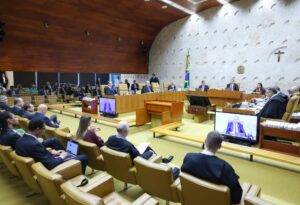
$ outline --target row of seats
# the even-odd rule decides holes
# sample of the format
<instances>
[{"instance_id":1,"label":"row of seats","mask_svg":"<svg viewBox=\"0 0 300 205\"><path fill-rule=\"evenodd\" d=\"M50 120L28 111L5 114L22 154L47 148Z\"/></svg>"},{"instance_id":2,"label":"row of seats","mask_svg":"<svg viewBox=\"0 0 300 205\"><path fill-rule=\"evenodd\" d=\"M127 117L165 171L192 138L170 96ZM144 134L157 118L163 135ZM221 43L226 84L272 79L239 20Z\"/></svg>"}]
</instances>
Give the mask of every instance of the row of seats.
<instances>
[{"instance_id":1,"label":"row of seats","mask_svg":"<svg viewBox=\"0 0 300 205\"><path fill-rule=\"evenodd\" d=\"M214 184L209 182L198 179L185 173L181 173L179 179L174 180L172 176L172 172L170 167L160 163L162 158L158 156L150 160L146 160L142 158L138 157L132 161L129 154L112 150L105 146L100 149L94 144L79 139L80 151L88 156L89 160L89 166L93 169L105 171L116 179L127 183L139 185L146 193L163 199L167 201L180 202L186 205L213 204L230 205L230 190L226 186ZM68 184L72 184L72 179L74 178L73 171L76 170L74 160L70 161L68 167L73 167L70 172L63 164L50 171L44 168L42 164L34 165L32 160L27 159L26 163L28 163L27 167L26 176L22 175L28 185L37 192L41 192L37 187L44 185L44 189L53 190L53 187L60 187L55 185L57 176L53 176L58 173L66 180L71 180ZM260 188L256 186L248 184L243 184L244 192L244 199L241 204L265 204L271 204L257 197L260 195ZM8 168L14 175L18 175L21 164L16 163L21 157L17 157L13 151L6 148L2 152L1 157L5 159ZM53 129L47 128L46 136L55 136L65 145L68 140L72 137L71 134L58 129ZM61 194L58 190L48 191L46 195L52 204L59 204ZM20 126L26 130L26 120L20 118ZM33 173L29 172L31 165L33 168ZM72 193L78 193L74 189ZM47 175L40 176L43 173ZM34 178L37 177L37 183ZM45 178L48 179L45 183ZM12 154L10 158L10 151Z\"/></svg>"}]
</instances>

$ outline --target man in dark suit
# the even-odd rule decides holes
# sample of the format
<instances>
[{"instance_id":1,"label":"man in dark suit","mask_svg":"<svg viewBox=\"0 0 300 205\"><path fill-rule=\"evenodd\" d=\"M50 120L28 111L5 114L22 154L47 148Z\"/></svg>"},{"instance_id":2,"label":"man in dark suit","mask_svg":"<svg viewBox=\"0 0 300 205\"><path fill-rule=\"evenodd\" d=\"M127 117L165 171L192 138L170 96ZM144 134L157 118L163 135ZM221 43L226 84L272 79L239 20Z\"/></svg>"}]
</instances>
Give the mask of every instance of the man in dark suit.
<instances>
[{"instance_id":1,"label":"man in dark suit","mask_svg":"<svg viewBox=\"0 0 300 205\"><path fill-rule=\"evenodd\" d=\"M153 92L153 90L151 86L149 81L147 81L145 87L144 85L141 91L142 94L147 93Z\"/></svg>"},{"instance_id":2,"label":"man in dark suit","mask_svg":"<svg viewBox=\"0 0 300 205\"><path fill-rule=\"evenodd\" d=\"M3 111L5 112L0 113L0 123L1 129L0 134L0 144L3 145L12 147L12 149L15 149L15 146L17 141L21 136L20 134L13 129L15 125L18 125L18 118L14 115L11 113L7 111Z\"/></svg>"},{"instance_id":3,"label":"man in dark suit","mask_svg":"<svg viewBox=\"0 0 300 205\"><path fill-rule=\"evenodd\" d=\"M41 162L46 168L50 170L54 168L64 162L71 158L68 158L69 154L63 150L61 145L61 149L56 149L49 151L46 148L48 147L54 148L50 146L49 147L46 141L42 141L41 137L43 136L45 129L45 125L43 121L38 119L34 119L29 122L28 129L28 133L25 133L21 138L17 140L15 150L18 155L26 157L31 157L37 162ZM87 165L87 157L84 155L78 155L74 158L81 161L82 168L83 173L85 173L85 169ZM53 143L52 141L48 143Z\"/></svg>"},{"instance_id":4,"label":"man in dark suit","mask_svg":"<svg viewBox=\"0 0 300 205\"><path fill-rule=\"evenodd\" d=\"M206 139L205 144L205 150L201 153L189 153L185 156L182 167L181 166L181 171L192 175L193 176L213 183L225 185L230 188L231 200L231 204L238 204L240 203L243 191L239 182L239 176L235 172L231 165L225 161L215 156L216 151L221 148L222 140L223 139L221 134L214 131L209 133Z\"/></svg>"},{"instance_id":5,"label":"man in dark suit","mask_svg":"<svg viewBox=\"0 0 300 205\"><path fill-rule=\"evenodd\" d=\"M271 87L266 89L266 95L269 99L267 102L258 114L258 117L268 118L275 119L282 119L283 116L286 110L286 108L288 101L289 100L287 95L283 94L282 92L278 92L276 88L275 87Z\"/></svg>"},{"instance_id":6,"label":"man in dark suit","mask_svg":"<svg viewBox=\"0 0 300 205\"><path fill-rule=\"evenodd\" d=\"M52 117L47 117L46 114L48 109L46 104L40 104L37 109L37 112L33 115L29 117L30 120L35 119L42 120L47 126L55 128L59 128L59 123L57 119L56 115L50 116Z\"/></svg>"},{"instance_id":7,"label":"man in dark suit","mask_svg":"<svg viewBox=\"0 0 300 205\"><path fill-rule=\"evenodd\" d=\"M204 80L203 81L202 79L201 84L198 89L198 90L203 91L205 92L209 90L209 86L207 85L206 84Z\"/></svg>"},{"instance_id":8,"label":"man in dark suit","mask_svg":"<svg viewBox=\"0 0 300 205\"><path fill-rule=\"evenodd\" d=\"M139 89L139 86L137 82L136 84L136 80L134 80L132 85L131 86L131 92L135 94Z\"/></svg>"},{"instance_id":9,"label":"man in dark suit","mask_svg":"<svg viewBox=\"0 0 300 205\"><path fill-rule=\"evenodd\" d=\"M159 80L157 76L156 77L155 73L153 73L151 78L150 79L150 84L154 83L158 83L159 85Z\"/></svg>"},{"instance_id":10,"label":"man in dark suit","mask_svg":"<svg viewBox=\"0 0 300 205\"><path fill-rule=\"evenodd\" d=\"M168 91L173 91L174 93L177 89L176 86L174 82L170 82L172 83L168 86Z\"/></svg>"},{"instance_id":11,"label":"man in dark suit","mask_svg":"<svg viewBox=\"0 0 300 205\"><path fill-rule=\"evenodd\" d=\"M11 111L14 115L23 116L25 112L23 108L24 104L24 102L22 98L18 97L14 99L14 105L11 109Z\"/></svg>"},{"instance_id":12,"label":"man in dark suit","mask_svg":"<svg viewBox=\"0 0 300 205\"><path fill-rule=\"evenodd\" d=\"M235 79L236 78L232 77L231 81L228 85L227 83L226 90L235 91L239 91L239 87L237 83L235 83Z\"/></svg>"},{"instance_id":13,"label":"man in dark suit","mask_svg":"<svg viewBox=\"0 0 300 205\"><path fill-rule=\"evenodd\" d=\"M104 91L105 95L113 95L117 94L116 90L114 89L112 83L110 82L109 81L107 86L106 86Z\"/></svg>"},{"instance_id":14,"label":"man in dark suit","mask_svg":"<svg viewBox=\"0 0 300 205\"><path fill-rule=\"evenodd\" d=\"M6 96L4 95L0 95L0 109L3 110L10 111L11 108L10 107L8 104L8 100Z\"/></svg>"},{"instance_id":15,"label":"man in dark suit","mask_svg":"<svg viewBox=\"0 0 300 205\"><path fill-rule=\"evenodd\" d=\"M117 135L110 136L106 143L105 143L107 147L114 150L126 153L128 153L131 157L133 159L139 156L145 159L149 159L156 153L149 147L142 153L140 153L137 149L132 143L127 140L127 138L129 131L129 127L128 123L124 121L125 122L120 122L117 126ZM173 158L173 156L171 156L167 158L162 159L164 163L169 163Z\"/></svg>"}]
</instances>

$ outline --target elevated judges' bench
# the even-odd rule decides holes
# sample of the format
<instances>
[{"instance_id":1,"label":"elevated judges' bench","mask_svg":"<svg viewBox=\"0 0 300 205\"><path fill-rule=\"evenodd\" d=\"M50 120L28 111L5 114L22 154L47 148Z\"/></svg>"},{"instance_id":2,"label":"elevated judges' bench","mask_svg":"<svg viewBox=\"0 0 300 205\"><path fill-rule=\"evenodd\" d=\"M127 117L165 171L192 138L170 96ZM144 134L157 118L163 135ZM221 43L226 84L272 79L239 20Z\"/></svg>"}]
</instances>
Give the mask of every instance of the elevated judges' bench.
<instances>
[{"instance_id":1,"label":"elevated judges' bench","mask_svg":"<svg viewBox=\"0 0 300 205\"><path fill-rule=\"evenodd\" d=\"M235 152L249 155L249 160L252 161L254 157L260 157L266 159L274 160L276 162L280 162L292 165L295 165L300 167L300 157L293 156L276 152L271 151L262 149L256 147L252 147L244 146L227 142L223 142L221 151L224 150L234 151ZM153 128L149 131L153 132L153 137L159 137L168 136L177 138L189 141L203 144L204 143L206 138L202 136L193 136L183 133L176 131L174 130L176 130L184 124L177 122L174 123L172 123L165 125ZM155 135L160 133L160 136Z\"/></svg>"}]
</instances>

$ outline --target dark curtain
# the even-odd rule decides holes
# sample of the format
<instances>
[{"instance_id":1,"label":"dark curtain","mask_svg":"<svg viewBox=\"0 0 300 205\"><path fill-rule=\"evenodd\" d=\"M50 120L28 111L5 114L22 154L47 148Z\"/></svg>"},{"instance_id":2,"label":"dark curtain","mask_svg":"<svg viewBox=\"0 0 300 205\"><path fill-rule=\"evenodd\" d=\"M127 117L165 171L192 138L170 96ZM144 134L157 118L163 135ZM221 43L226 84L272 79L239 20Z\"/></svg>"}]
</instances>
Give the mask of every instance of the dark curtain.
<instances>
[{"instance_id":1,"label":"dark curtain","mask_svg":"<svg viewBox=\"0 0 300 205\"><path fill-rule=\"evenodd\" d=\"M60 83L68 83L72 84L77 85L77 82L78 78L77 73L60 73Z\"/></svg>"},{"instance_id":2,"label":"dark curtain","mask_svg":"<svg viewBox=\"0 0 300 205\"><path fill-rule=\"evenodd\" d=\"M90 84L92 86L96 85L95 84L95 74L93 73L80 73L80 85L83 86L87 86L85 85Z\"/></svg>"},{"instance_id":3,"label":"dark curtain","mask_svg":"<svg viewBox=\"0 0 300 205\"><path fill-rule=\"evenodd\" d=\"M14 85L17 86L19 84L21 84L23 88L27 87L31 87L32 84L35 84L35 72L23 72L15 71L13 72L14 78Z\"/></svg>"},{"instance_id":4,"label":"dark curtain","mask_svg":"<svg viewBox=\"0 0 300 205\"><path fill-rule=\"evenodd\" d=\"M38 75L38 86L40 87L45 86L47 81L49 81L51 84L52 85L56 82L58 82L58 73L50 72L52 73L48 72L39 72Z\"/></svg>"}]
</instances>

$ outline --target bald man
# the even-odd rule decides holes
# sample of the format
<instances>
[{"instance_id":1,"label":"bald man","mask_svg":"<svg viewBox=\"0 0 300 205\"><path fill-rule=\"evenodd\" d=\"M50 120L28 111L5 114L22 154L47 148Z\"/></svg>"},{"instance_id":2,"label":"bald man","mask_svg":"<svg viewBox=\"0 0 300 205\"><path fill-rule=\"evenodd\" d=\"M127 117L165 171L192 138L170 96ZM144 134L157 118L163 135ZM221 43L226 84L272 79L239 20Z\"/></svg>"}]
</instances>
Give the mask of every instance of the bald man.
<instances>
[{"instance_id":1,"label":"bald man","mask_svg":"<svg viewBox=\"0 0 300 205\"><path fill-rule=\"evenodd\" d=\"M50 116L52 117L47 117L46 114L48 109L47 105L43 104L40 104L37 109L37 112L28 119L32 120L33 119L38 120L42 120L47 126L55 128L59 128L59 121L58 123L56 115Z\"/></svg>"}]
</instances>

